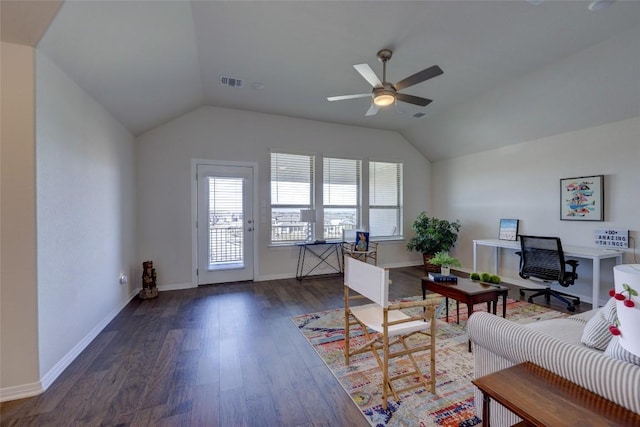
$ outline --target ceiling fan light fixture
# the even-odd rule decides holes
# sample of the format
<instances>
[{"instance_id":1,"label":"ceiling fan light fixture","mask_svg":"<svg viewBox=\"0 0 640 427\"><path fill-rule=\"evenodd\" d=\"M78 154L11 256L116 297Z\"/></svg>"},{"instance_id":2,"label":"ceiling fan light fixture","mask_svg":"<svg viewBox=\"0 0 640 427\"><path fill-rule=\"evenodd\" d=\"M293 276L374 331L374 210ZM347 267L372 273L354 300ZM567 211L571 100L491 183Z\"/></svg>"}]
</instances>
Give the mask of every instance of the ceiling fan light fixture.
<instances>
[{"instance_id":1,"label":"ceiling fan light fixture","mask_svg":"<svg viewBox=\"0 0 640 427\"><path fill-rule=\"evenodd\" d=\"M393 104L395 101L395 96L392 94L386 93L383 93L376 95L373 100L374 104L375 104L379 106L387 106Z\"/></svg>"},{"instance_id":2,"label":"ceiling fan light fixture","mask_svg":"<svg viewBox=\"0 0 640 427\"><path fill-rule=\"evenodd\" d=\"M394 89L390 84L385 82L381 87L374 88L373 93L373 103L378 106L387 106L395 103L396 99L396 94Z\"/></svg>"}]
</instances>

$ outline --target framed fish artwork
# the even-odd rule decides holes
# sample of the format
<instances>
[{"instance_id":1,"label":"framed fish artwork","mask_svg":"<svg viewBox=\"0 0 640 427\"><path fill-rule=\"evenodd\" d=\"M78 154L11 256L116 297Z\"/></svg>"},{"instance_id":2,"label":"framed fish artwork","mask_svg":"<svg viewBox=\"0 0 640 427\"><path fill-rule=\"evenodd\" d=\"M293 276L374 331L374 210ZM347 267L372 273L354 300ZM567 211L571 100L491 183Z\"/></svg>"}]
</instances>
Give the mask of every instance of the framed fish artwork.
<instances>
[{"instance_id":1,"label":"framed fish artwork","mask_svg":"<svg viewBox=\"0 0 640 427\"><path fill-rule=\"evenodd\" d=\"M604 221L604 175L589 176L572 178L565 178L560 180L560 220L585 221Z\"/></svg>"}]
</instances>

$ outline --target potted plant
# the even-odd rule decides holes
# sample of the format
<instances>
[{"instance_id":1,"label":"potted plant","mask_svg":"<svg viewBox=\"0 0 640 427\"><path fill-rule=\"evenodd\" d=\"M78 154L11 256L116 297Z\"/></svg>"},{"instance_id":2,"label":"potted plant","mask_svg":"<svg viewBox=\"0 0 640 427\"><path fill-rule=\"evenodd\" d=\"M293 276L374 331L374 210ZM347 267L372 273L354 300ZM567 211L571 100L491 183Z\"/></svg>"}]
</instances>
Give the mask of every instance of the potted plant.
<instances>
[{"instance_id":1,"label":"potted plant","mask_svg":"<svg viewBox=\"0 0 640 427\"><path fill-rule=\"evenodd\" d=\"M450 221L427 216L423 211L411 225L416 235L410 239L407 244L408 250L419 252L423 254L424 267L426 272L438 272L440 267L430 263L430 261L437 252L447 252L455 245L461 225L458 220L451 222Z\"/></svg>"},{"instance_id":2,"label":"potted plant","mask_svg":"<svg viewBox=\"0 0 640 427\"><path fill-rule=\"evenodd\" d=\"M450 275L450 267L462 267L460 260L448 254L448 252L440 251L431 258L430 263L434 265L439 265L441 268L441 274L446 276Z\"/></svg>"}]
</instances>

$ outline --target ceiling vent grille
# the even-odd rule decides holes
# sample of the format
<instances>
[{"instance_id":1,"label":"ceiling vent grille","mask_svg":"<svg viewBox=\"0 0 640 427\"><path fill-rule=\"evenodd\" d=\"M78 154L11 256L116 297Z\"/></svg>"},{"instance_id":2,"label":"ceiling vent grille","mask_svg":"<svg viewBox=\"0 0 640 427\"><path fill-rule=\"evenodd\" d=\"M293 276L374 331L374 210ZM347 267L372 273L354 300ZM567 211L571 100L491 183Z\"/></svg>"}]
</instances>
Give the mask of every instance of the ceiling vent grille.
<instances>
[{"instance_id":1,"label":"ceiling vent grille","mask_svg":"<svg viewBox=\"0 0 640 427\"><path fill-rule=\"evenodd\" d=\"M233 77L220 76L220 84L224 86L240 88L243 87L243 80L241 79L231 78Z\"/></svg>"}]
</instances>

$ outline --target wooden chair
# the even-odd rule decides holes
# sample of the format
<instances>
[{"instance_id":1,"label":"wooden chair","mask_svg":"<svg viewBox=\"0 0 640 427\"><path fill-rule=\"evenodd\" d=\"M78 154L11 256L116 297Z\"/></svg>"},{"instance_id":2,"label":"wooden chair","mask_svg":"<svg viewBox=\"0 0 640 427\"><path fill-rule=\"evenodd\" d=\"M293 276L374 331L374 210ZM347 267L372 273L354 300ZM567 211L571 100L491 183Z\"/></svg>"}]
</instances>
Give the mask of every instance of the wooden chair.
<instances>
[{"instance_id":1,"label":"wooden chair","mask_svg":"<svg viewBox=\"0 0 640 427\"><path fill-rule=\"evenodd\" d=\"M371 262L375 265L377 265L378 246L378 242L369 241L367 250L358 250L356 246L356 230L343 230L343 255L366 262Z\"/></svg>"},{"instance_id":2,"label":"wooden chair","mask_svg":"<svg viewBox=\"0 0 640 427\"><path fill-rule=\"evenodd\" d=\"M345 327L345 362L348 366L351 356L370 351L372 352L383 373L383 383L382 406L386 410L389 391L395 400L399 402L399 393L416 388L423 387L435 395L435 307L432 302L422 300L413 302L403 302L395 304L388 304L389 270L346 257L344 281ZM407 357L413 367L413 371L398 373L389 373L389 363L393 358ZM430 365L430 380L424 377L414 357L414 352L429 351ZM360 325L364 333L365 343L353 349L350 348L350 326ZM407 339L414 334L423 334L426 342L410 347ZM403 388L397 389L393 381L413 376L416 380ZM371 300L371 304L350 307L350 301L356 298L365 298ZM410 316L401 311L402 309L422 307L418 315Z\"/></svg>"}]
</instances>

